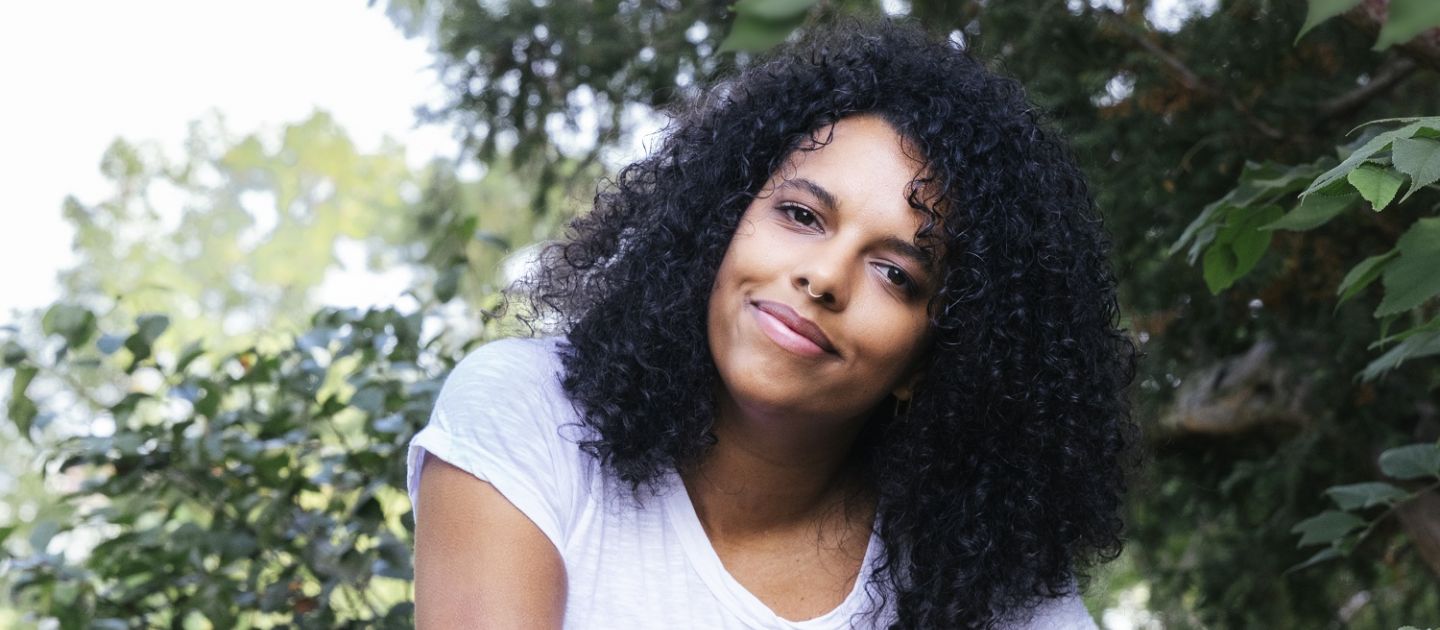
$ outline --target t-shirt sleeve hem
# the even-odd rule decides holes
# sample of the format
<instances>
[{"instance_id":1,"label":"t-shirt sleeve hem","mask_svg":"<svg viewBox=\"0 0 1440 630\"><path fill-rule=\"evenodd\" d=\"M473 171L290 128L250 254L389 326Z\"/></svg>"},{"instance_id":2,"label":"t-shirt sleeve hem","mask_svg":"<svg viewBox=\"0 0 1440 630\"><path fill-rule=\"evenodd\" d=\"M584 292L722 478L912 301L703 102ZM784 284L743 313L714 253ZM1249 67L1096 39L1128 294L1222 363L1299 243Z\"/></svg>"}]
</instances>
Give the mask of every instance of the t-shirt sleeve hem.
<instances>
[{"instance_id":1,"label":"t-shirt sleeve hem","mask_svg":"<svg viewBox=\"0 0 1440 630\"><path fill-rule=\"evenodd\" d=\"M548 502L536 491L515 476L506 473L503 465L483 461L484 457L458 449L449 437L433 425L426 427L412 439L407 457L408 476L407 484L416 523L421 519L418 500L424 457L427 452L483 481L489 483L534 524L538 527L557 549L563 549L563 538L558 523L549 516Z\"/></svg>"}]
</instances>

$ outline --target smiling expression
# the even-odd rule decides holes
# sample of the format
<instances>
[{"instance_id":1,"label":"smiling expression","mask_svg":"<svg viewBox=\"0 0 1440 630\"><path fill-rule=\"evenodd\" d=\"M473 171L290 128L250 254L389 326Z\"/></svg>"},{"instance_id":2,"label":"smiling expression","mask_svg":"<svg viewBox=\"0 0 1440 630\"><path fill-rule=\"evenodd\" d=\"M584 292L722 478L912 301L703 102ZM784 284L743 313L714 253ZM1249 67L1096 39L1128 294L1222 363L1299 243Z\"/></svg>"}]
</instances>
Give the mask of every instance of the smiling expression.
<instances>
[{"instance_id":1,"label":"smiling expression","mask_svg":"<svg viewBox=\"0 0 1440 630\"><path fill-rule=\"evenodd\" d=\"M708 306L708 342L726 392L739 409L755 414L847 419L862 416L885 397L910 383L927 340L928 306L936 274L930 255L914 243L925 216L906 201L923 166L907 154L902 139L889 124L874 116L849 117L814 135L832 141L817 148L795 151L745 210L718 271Z\"/></svg>"}]
</instances>

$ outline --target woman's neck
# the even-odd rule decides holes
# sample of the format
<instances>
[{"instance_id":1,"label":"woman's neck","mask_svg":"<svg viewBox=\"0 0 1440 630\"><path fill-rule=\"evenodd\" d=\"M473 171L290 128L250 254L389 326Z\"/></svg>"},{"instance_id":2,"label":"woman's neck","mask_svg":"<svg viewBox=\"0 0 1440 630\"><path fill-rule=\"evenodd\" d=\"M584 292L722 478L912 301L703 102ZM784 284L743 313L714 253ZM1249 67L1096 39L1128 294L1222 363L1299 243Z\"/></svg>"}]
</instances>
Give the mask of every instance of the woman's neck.
<instances>
[{"instance_id":1,"label":"woman's neck","mask_svg":"<svg viewBox=\"0 0 1440 630\"><path fill-rule=\"evenodd\" d=\"M853 456L855 441L864 425L864 417L843 421L807 420L746 412L726 398L721 398L714 429L718 441L701 462L681 474L701 522L712 538L740 540L813 528L837 515L844 517L859 516L868 528L874 515L873 493L867 492Z\"/></svg>"}]
</instances>

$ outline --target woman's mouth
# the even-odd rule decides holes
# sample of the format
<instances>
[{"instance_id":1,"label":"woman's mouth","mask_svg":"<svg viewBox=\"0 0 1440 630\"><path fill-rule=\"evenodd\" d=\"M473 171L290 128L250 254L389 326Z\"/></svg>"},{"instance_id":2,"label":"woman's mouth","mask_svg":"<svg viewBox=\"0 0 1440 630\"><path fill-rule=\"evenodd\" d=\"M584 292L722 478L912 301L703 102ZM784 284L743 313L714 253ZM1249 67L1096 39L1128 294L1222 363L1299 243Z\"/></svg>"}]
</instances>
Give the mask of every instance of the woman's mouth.
<instances>
[{"instance_id":1,"label":"woman's mouth","mask_svg":"<svg viewBox=\"0 0 1440 630\"><path fill-rule=\"evenodd\" d=\"M783 348L795 354L810 358L815 358L838 354L828 338L815 323L801 316L790 307L778 302L762 300L754 300L749 303L753 308L752 313L759 327L770 339Z\"/></svg>"}]
</instances>

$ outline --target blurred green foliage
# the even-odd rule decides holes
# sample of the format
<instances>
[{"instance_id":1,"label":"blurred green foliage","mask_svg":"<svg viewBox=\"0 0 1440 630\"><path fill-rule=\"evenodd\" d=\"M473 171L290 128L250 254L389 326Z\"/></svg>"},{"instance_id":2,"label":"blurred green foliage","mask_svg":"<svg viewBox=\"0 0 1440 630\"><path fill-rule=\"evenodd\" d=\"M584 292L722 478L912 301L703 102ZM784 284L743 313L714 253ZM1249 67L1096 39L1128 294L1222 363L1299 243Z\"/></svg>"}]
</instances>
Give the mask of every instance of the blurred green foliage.
<instances>
[{"instance_id":1,"label":"blurred green foliage","mask_svg":"<svg viewBox=\"0 0 1440 630\"><path fill-rule=\"evenodd\" d=\"M410 622L408 504L403 492L404 443L426 419L439 384L436 376L454 364L420 343L421 316L384 308L365 311L324 309L313 316L310 329L288 344L221 355L195 350L161 360L152 359L152 346L167 332L164 317L140 317L123 347L132 360L159 377L159 387L133 390L103 410L114 430L82 433L59 441L51 450L49 473L79 482L68 498L77 509L74 518L44 534L69 533L71 548L87 537L99 541L81 558L69 557L41 535L30 537L33 552L11 563L12 590L20 607L56 617L63 628L187 626L202 621L214 627L252 627L288 622L339 628L359 621L401 628ZM35 359L16 353L7 358L10 367L34 371ZM64 334L95 335L93 315L80 326Z\"/></svg>"},{"instance_id":2,"label":"blurred green foliage","mask_svg":"<svg viewBox=\"0 0 1440 630\"><path fill-rule=\"evenodd\" d=\"M407 626L411 623L409 502L404 495L404 445L426 419L441 378L469 348L501 333L499 288L505 281L503 263L525 244L549 236L568 215L558 210L538 217L526 208L534 194L504 161L467 180L445 161L412 172L399 146L387 142L377 154L360 153L327 114L319 113L270 135L229 136L218 124L193 124L186 154L174 159L149 146L116 141L101 162L114 194L91 207L67 199L65 216L75 225L78 262L61 275L64 298L30 321L11 326L0 339L4 370L11 374L6 431L30 442L6 444L37 468L20 469L6 501L38 510L0 525L4 582L15 609L71 627ZM394 308L321 308L314 292L339 261L335 251L345 240L363 242L372 268L409 268L416 281ZM547 190L557 208L567 191Z\"/></svg>"},{"instance_id":3,"label":"blurred green foliage","mask_svg":"<svg viewBox=\"0 0 1440 630\"><path fill-rule=\"evenodd\" d=\"M424 116L463 128L486 176L465 182L443 163L411 173L393 148L361 156L324 115L296 124L275 144L198 130L188 155L173 163L142 147L117 142L101 166L116 184L114 197L92 207L67 202L82 263L65 275L66 298L0 343L9 383L9 431L33 439L36 471L11 493L65 489L63 501L39 501L31 518L0 524L5 578L20 609L75 627L408 625L409 537L401 447L424 420L437 382L468 348L498 333L499 261L558 231L573 190L593 184L611 152L632 142L656 111L798 28L817 28L836 16L882 10L877 0L670 3L664 0L592 2L393 0L383 8L407 32L433 38L450 101ZM1312 186L1358 146L1331 158L1346 131L1366 121L1440 113L1431 33L1401 44L1394 23L1410 30L1427 15L1411 0L1391 0L1392 21L1370 22L1354 1L1229 0L1166 22L1149 2L914 0L889 7L960 42L1018 80L1073 144L1112 233L1126 321L1146 352L1134 395L1150 458L1130 508L1131 542L1115 570L1097 575L1093 605L1106 608L1135 593L1165 627L1384 628L1440 617L1434 570L1414 533L1440 520L1434 515L1379 517L1406 496L1435 498L1423 483L1395 475L1430 461L1397 447L1438 436L1435 357L1416 354L1380 379L1353 379L1386 352L1371 342L1391 336L1387 322L1420 332L1436 312L1432 292L1393 307L1402 319L1374 319L1392 287L1384 279L1410 252L1390 253L1410 226L1432 220L1440 195L1418 183L1432 171L1426 133L1397 134L1344 173L1341 191ZM339 238L365 239L375 267L408 266L417 279L406 306L366 311L326 308L308 301ZM1289 570L1314 555L1295 543L1331 543L1366 532L1324 564ZM1199 241L1199 274L1169 249ZM154 208L186 207L179 229ZM260 206L278 228L254 230ZM1385 297L1361 290L1380 278ZM1342 516L1305 520L1331 507Z\"/></svg>"}]
</instances>

